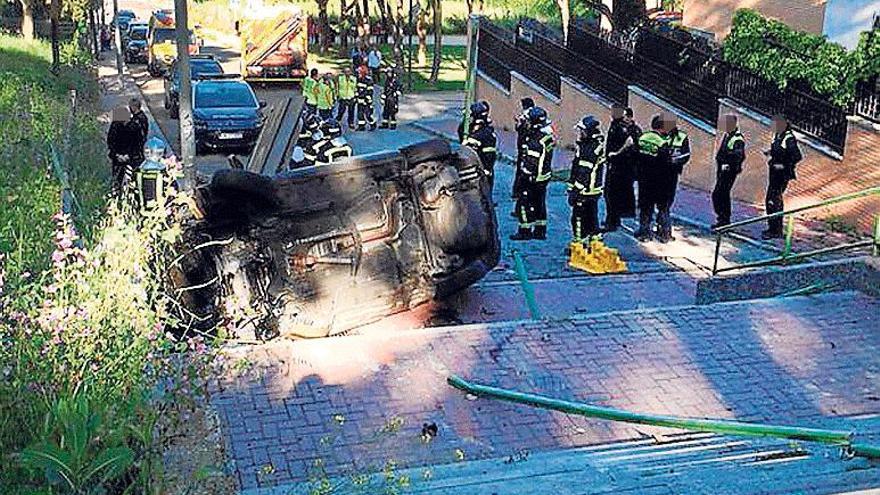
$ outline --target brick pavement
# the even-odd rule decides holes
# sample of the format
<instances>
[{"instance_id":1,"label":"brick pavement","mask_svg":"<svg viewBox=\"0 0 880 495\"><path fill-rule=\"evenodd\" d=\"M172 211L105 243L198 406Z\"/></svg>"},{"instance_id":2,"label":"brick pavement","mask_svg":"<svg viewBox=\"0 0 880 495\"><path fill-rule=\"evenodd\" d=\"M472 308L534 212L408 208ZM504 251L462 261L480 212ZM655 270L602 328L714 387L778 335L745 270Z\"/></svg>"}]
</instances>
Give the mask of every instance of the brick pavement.
<instances>
[{"instance_id":1,"label":"brick pavement","mask_svg":"<svg viewBox=\"0 0 880 495\"><path fill-rule=\"evenodd\" d=\"M380 468L393 458L399 467L449 463L457 460L509 456L522 449L542 451L630 438L657 431L647 427L601 422L499 402L469 399L445 384L447 374L456 373L475 381L646 412L816 425L829 422L829 417L880 412L879 301L853 292L809 297L599 315L554 322L517 322L291 342L229 350L228 370L215 388L212 399L225 425L241 489L307 480L310 469L319 458L330 476ZM437 422L440 435L427 444L419 439L424 422Z\"/></svg>"}]
</instances>

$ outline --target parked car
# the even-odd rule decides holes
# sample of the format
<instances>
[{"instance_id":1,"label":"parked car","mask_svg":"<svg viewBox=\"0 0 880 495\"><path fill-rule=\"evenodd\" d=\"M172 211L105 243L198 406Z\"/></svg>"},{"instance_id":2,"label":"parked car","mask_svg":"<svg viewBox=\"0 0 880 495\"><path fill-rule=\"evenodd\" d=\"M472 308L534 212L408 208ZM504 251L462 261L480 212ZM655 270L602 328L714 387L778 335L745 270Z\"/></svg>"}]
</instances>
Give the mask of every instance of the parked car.
<instances>
[{"instance_id":1,"label":"parked car","mask_svg":"<svg viewBox=\"0 0 880 495\"><path fill-rule=\"evenodd\" d=\"M125 33L128 29L129 24L132 20L136 19L136 14L129 10L120 10L117 14L116 18L114 21L114 26L119 28L121 33Z\"/></svg>"},{"instance_id":2,"label":"parked car","mask_svg":"<svg viewBox=\"0 0 880 495\"><path fill-rule=\"evenodd\" d=\"M197 153L229 149L243 150L249 153L253 149L264 123L262 108L266 105L258 100L252 88L237 75L220 75L216 76L204 76L200 79L193 81L193 115Z\"/></svg>"},{"instance_id":3,"label":"parked car","mask_svg":"<svg viewBox=\"0 0 880 495\"><path fill-rule=\"evenodd\" d=\"M179 111L180 72L178 63L175 61L172 66L164 81L165 96L164 101L164 106L169 112L171 118L177 118ZM215 76L225 74L222 66L210 55L193 55L190 60L190 67L193 81L206 77Z\"/></svg>"},{"instance_id":4,"label":"parked car","mask_svg":"<svg viewBox=\"0 0 880 495\"><path fill-rule=\"evenodd\" d=\"M124 58L127 63L147 63L147 34L148 30L146 25L137 25L129 30L124 50Z\"/></svg>"}]
</instances>

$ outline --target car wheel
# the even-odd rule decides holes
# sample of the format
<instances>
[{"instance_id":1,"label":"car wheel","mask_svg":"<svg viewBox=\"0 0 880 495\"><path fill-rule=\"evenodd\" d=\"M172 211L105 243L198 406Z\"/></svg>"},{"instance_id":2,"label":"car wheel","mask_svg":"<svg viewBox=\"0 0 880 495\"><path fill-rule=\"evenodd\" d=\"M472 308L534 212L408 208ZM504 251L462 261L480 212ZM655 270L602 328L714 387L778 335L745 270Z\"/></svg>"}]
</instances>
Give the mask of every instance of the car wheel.
<instances>
[{"instance_id":1,"label":"car wheel","mask_svg":"<svg viewBox=\"0 0 880 495\"><path fill-rule=\"evenodd\" d=\"M451 149L447 141L440 139L431 140L405 147L400 149L400 152L404 157L409 167L429 161L437 161L451 154Z\"/></svg>"}]
</instances>

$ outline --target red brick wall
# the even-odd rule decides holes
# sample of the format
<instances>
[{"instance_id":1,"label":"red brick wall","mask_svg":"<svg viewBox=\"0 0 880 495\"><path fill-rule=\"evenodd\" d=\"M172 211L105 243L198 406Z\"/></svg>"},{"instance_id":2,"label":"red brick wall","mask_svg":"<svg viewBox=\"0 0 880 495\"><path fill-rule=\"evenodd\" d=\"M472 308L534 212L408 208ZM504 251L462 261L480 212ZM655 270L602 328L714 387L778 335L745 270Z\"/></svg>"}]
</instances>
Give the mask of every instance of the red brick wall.
<instances>
[{"instance_id":1,"label":"red brick wall","mask_svg":"<svg viewBox=\"0 0 880 495\"><path fill-rule=\"evenodd\" d=\"M746 8L756 10L764 16L782 21L795 29L822 35L827 0L685 0L683 11L683 25L714 33L720 39L726 37L730 30L734 13L737 9Z\"/></svg>"}]
</instances>

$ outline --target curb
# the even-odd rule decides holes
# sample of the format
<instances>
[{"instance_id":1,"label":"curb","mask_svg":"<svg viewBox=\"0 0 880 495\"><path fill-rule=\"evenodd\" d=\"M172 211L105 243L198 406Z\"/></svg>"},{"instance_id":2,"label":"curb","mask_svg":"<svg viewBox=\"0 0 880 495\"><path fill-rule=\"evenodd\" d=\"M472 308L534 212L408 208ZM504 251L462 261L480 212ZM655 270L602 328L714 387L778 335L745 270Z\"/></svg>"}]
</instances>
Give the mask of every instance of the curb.
<instances>
[{"instance_id":1,"label":"curb","mask_svg":"<svg viewBox=\"0 0 880 495\"><path fill-rule=\"evenodd\" d=\"M760 241L739 233L729 233L727 236L750 245L771 252L780 253L783 251L775 245ZM670 217L682 223L699 229L705 231L714 236L711 226L704 222L684 215L672 213ZM435 129L424 123L418 122L411 122L410 125L433 135L452 141L457 141L457 137L446 132ZM504 162L512 165L516 162L513 157L504 153L499 153L499 159Z\"/></svg>"}]
</instances>

